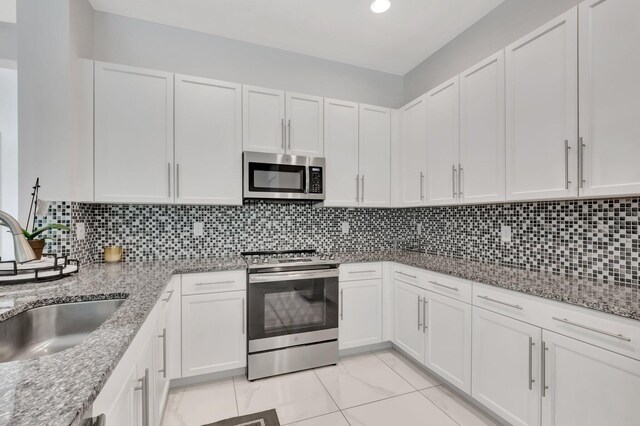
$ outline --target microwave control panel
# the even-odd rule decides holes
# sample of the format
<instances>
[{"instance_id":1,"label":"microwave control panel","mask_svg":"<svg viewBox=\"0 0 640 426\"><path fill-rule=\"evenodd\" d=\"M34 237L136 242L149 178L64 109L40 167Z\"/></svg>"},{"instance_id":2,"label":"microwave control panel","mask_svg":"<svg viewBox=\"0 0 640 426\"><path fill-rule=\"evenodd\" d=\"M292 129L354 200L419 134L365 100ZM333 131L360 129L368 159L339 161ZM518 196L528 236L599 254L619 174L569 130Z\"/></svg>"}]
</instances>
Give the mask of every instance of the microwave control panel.
<instances>
[{"instance_id":1,"label":"microwave control panel","mask_svg":"<svg viewBox=\"0 0 640 426\"><path fill-rule=\"evenodd\" d=\"M323 194L323 184L322 167L317 167L311 166L309 169L309 193L314 194Z\"/></svg>"}]
</instances>

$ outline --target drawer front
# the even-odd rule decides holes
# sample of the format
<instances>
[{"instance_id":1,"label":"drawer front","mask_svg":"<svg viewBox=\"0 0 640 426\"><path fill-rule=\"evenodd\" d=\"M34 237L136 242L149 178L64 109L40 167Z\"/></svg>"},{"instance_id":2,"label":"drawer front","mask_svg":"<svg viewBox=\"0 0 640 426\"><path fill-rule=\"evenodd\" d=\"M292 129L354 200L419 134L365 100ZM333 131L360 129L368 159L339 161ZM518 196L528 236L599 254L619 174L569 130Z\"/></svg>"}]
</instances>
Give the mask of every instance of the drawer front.
<instances>
[{"instance_id":1,"label":"drawer front","mask_svg":"<svg viewBox=\"0 0 640 426\"><path fill-rule=\"evenodd\" d=\"M522 321L539 326L542 319L546 301L542 299L512 291L477 283L473 284L473 305Z\"/></svg>"},{"instance_id":2,"label":"drawer front","mask_svg":"<svg viewBox=\"0 0 640 426\"><path fill-rule=\"evenodd\" d=\"M236 271L231 271L204 273L191 273L182 275L182 295L198 294L233 291L246 291L246 270L238 270Z\"/></svg>"},{"instance_id":3,"label":"drawer front","mask_svg":"<svg viewBox=\"0 0 640 426\"><path fill-rule=\"evenodd\" d=\"M640 360L640 321L634 320L600 312L589 309L551 301L547 305L540 326L549 330L635 359Z\"/></svg>"},{"instance_id":4,"label":"drawer front","mask_svg":"<svg viewBox=\"0 0 640 426\"><path fill-rule=\"evenodd\" d=\"M350 281L372 279L378 279L382 278L382 262L370 262L366 263L341 264L339 268L339 277L340 281Z\"/></svg>"},{"instance_id":5,"label":"drawer front","mask_svg":"<svg viewBox=\"0 0 640 426\"><path fill-rule=\"evenodd\" d=\"M425 275L426 282L425 282L427 290L440 294L451 297L467 303L472 303L472 293L473 283L467 280L433 272L428 271Z\"/></svg>"},{"instance_id":6,"label":"drawer front","mask_svg":"<svg viewBox=\"0 0 640 426\"><path fill-rule=\"evenodd\" d=\"M412 285L425 289L426 277L427 271L420 269L404 265L395 264L393 275L393 278Z\"/></svg>"}]
</instances>

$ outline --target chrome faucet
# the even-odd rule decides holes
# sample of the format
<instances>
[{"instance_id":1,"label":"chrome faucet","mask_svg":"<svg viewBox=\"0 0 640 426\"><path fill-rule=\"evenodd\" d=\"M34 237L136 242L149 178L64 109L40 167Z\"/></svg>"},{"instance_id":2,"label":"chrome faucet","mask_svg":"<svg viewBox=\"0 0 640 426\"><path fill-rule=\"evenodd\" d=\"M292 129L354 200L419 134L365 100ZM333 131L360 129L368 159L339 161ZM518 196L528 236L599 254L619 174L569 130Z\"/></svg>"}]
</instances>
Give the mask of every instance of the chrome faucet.
<instances>
[{"instance_id":1,"label":"chrome faucet","mask_svg":"<svg viewBox=\"0 0 640 426\"><path fill-rule=\"evenodd\" d=\"M24 263L37 259L31 247L26 239L22 229L17 220L7 213L0 210L0 224L3 224L9 228L13 236L15 259L17 263Z\"/></svg>"}]
</instances>

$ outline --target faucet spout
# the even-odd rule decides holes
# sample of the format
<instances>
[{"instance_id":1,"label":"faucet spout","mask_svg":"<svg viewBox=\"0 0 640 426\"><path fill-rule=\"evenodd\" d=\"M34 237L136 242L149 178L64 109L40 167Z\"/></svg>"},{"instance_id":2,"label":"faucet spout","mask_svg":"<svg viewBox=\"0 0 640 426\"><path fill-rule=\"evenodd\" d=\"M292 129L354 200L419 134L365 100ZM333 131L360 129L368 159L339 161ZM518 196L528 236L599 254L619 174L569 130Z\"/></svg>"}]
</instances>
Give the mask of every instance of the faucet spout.
<instances>
[{"instance_id":1,"label":"faucet spout","mask_svg":"<svg viewBox=\"0 0 640 426\"><path fill-rule=\"evenodd\" d=\"M15 259L17 263L24 263L37 259L31 247L25 237L22 229L17 220L6 212L0 210L0 224L3 224L9 228L13 236Z\"/></svg>"}]
</instances>

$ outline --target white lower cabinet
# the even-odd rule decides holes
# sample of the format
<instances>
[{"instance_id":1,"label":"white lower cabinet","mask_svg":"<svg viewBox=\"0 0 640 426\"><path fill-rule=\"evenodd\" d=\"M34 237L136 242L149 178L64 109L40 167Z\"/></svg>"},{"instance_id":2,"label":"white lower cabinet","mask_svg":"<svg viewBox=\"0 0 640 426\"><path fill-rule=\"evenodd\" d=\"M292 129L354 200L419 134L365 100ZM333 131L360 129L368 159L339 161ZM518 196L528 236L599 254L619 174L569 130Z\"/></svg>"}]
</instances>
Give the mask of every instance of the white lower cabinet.
<instances>
[{"instance_id":1,"label":"white lower cabinet","mask_svg":"<svg viewBox=\"0 0 640 426\"><path fill-rule=\"evenodd\" d=\"M421 363L424 361L425 341L422 323L422 313L424 300L426 291L420 288L396 279L394 281L394 312L393 321L394 325L393 342L407 354L411 356Z\"/></svg>"},{"instance_id":2,"label":"white lower cabinet","mask_svg":"<svg viewBox=\"0 0 640 426\"><path fill-rule=\"evenodd\" d=\"M640 417L640 362L601 348L545 330L542 334L544 345L544 384L545 388L542 399L542 425L576 425L585 426L608 425L625 426L638 425Z\"/></svg>"},{"instance_id":3,"label":"white lower cabinet","mask_svg":"<svg viewBox=\"0 0 640 426\"><path fill-rule=\"evenodd\" d=\"M244 367L246 366L246 291L232 291L215 293L187 295L182 297L182 376L187 377Z\"/></svg>"},{"instance_id":4,"label":"white lower cabinet","mask_svg":"<svg viewBox=\"0 0 640 426\"><path fill-rule=\"evenodd\" d=\"M472 312L471 305L451 298L427 291L424 312L424 324L426 340L425 358L424 362L426 366L469 395L471 391L471 352Z\"/></svg>"},{"instance_id":5,"label":"white lower cabinet","mask_svg":"<svg viewBox=\"0 0 640 426\"><path fill-rule=\"evenodd\" d=\"M382 342L382 279L371 279L340 282L339 330L339 349L343 350Z\"/></svg>"},{"instance_id":6,"label":"white lower cabinet","mask_svg":"<svg viewBox=\"0 0 640 426\"><path fill-rule=\"evenodd\" d=\"M539 388L541 339L541 328L473 306L473 340L472 359L473 383L471 395L476 400L513 425L540 425L540 392Z\"/></svg>"}]
</instances>

